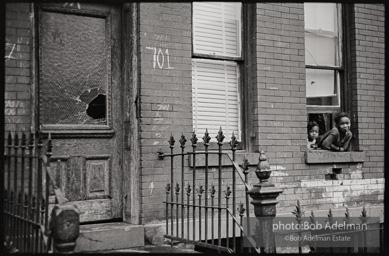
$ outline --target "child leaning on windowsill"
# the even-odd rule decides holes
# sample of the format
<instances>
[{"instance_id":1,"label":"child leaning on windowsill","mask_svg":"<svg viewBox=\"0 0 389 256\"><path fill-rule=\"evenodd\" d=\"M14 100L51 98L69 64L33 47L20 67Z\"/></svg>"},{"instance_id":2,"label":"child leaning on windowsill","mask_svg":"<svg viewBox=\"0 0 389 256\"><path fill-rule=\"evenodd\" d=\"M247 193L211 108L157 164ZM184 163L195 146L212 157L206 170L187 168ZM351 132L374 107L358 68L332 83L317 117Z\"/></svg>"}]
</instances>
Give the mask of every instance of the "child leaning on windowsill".
<instances>
[{"instance_id":1,"label":"child leaning on windowsill","mask_svg":"<svg viewBox=\"0 0 389 256\"><path fill-rule=\"evenodd\" d=\"M350 143L352 136L350 129L351 125L350 117L348 113L342 112L335 117L335 127L330 130L323 135L318 144L318 146L323 149L341 152L350 150Z\"/></svg>"},{"instance_id":2,"label":"child leaning on windowsill","mask_svg":"<svg viewBox=\"0 0 389 256\"><path fill-rule=\"evenodd\" d=\"M314 121L309 121L307 127L308 136L307 139L307 148L308 150L317 149L317 139L319 135L319 128L318 124Z\"/></svg>"}]
</instances>

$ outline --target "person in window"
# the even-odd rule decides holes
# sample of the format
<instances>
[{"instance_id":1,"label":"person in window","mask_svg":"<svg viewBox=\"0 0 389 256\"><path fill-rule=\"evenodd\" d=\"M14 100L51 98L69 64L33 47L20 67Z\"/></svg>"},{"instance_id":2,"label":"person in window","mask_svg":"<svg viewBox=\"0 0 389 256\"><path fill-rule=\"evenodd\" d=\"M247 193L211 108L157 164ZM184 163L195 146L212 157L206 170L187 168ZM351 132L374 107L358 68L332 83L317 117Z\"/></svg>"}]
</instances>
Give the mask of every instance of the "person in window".
<instances>
[{"instance_id":1,"label":"person in window","mask_svg":"<svg viewBox=\"0 0 389 256\"><path fill-rule=\"evenodd\" d=\"M323 135L318 144L322 149L342 152L350 150L350 141L352 137L352 134L350 130L351 123L349 114L344 112L340 112L335 118L335 127L330 130Z\"/></svg>"},{"instance_id":2,"label":"person in window","mask_svg":"<svg viewBox=\"0 0 389 256\"><path fill-rule=\"evenodd\" d=\"M317 149L317 139L319 135L319 127L316 121L309 121L307 127L308 136L307 139L307 148L308 150Z\"/></svg>"}]
</instances>

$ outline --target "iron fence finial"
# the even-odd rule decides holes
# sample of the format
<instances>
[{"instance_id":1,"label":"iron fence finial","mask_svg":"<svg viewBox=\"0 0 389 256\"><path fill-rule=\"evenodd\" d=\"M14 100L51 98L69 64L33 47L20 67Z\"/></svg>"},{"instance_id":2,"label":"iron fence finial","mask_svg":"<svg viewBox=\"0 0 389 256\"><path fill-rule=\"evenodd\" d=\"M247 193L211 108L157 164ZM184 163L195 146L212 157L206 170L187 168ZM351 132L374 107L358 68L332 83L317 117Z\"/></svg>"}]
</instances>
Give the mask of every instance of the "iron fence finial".
<instances>
[{"instance_id":1,"label":"iron fence finial","mask_svg":"<svg viewBox=\"0 0 389 256\"><path fill-rule=\"evenodd\" d=\"M243 216L246 209L244 208L244 204L241 202L240 201L239 208L238 206L237 210L239 213L240 217L242 217Z\"/></svg>"},{"instance_id":2,"label":"iron fence finial","mask_svg":"<svg viewBox=\"0 0 389 256\"><path fill-rule=\"evenodd\" d=\"M193 131L191 139L190 138L192 145L192 147L196 147L198 139L196 135L195 131Z\"/></svg>"},{"instance_id":3,"label":"iron fence finial","mask_svg":"<svg viewBox=\"0 0 389 256\"><path fill-rule=\"evenodd\" d=\"M179 141L181 145L180 144L181 148L182 148L186 147L185 146L186 141L187 143L187 139L185 137L183 131L181 137Z\"/></svg>"},{"instance_id":4,"label":"iron fence finial","mask_svg":"<svg viewBox=\"0 0 389 256\"><path fill-rule=\"evenodd\" d=\"M345 218L343 220L348 224L349 224L351 219L350 220L350 215L348 207L346 207Z\"/></svg>"},{"instance_id":5,"label":"iron fence finial","mask_svg":"<svg viewBox=\"0 0 389 256\"><path fill-rule=\"evenodd\" d=\"M225 137L223 133L221 126L218 132L218 135L216 137L217 140L219 145L223 144L223 141Z\"/></svg>"},{"instance_id":6,"label":"iron fence finial","mask_svg":"<svg viewBox=\"0 0 389 256\"><path fill-rule=\"evenodd\" d=\"M177 182L175 187L175 191L177 195L179 194L180 190L180 186L178 182Z\"/></svg>"},{"instance_id":7,"label":"iron fence finial","mask_svg":"<svg viewBox=\"0 0 389 256\"><path fill-rule=\"evenodd\" d=\"M188 182L186 189L186 190L188 197L190 195L192 190L191 187L190 183Z\"/></svg>"},{"instance_id":8,"label":"iron fence finial","mask_svg":"<svg viewBox=\"0 0 389 256\"><path fill-rule=\"evenodd\" d=\"M266 171L270 169L270 164L268 162L267 157L264 151L262 149L260 152L258 167L259 171Z\"/></svg>"},{"instance_id":9,"label":"iron fence finial","mask_svg":"<svg viewBox=\"0 0 389 256\"><path fill-rule=\"evenodd\" d=\"M15 132L14 141L14 146L16 149L19 145L19 137L18 133L20 132Z\"/></svg>"},{"instance_id":10,"label":"iron fence finial","mask_svg":"<svg viewBox=\"0 0 389 256\"><path fill-rule=\"evenodd\" d=\"M169 142L169 144L170 148L174 148L175 141L173 136L171 132L171 135L168 142Z\"/></svg>"},{"instance_id":11,"label":"iron fence finial","mask_svg":"<svg viewBox=\"0 0 389 256\"><path fill-rule=\"evenodd\" d=\"M29 142L29 147L32 148L34 144L34 133L31 129L30 131Z\"/></svg>"},{"instance_id":12,"label":"iron fence finial","mask_svg":"<svg viewBox=\"0 0 389 256\"><path fill-rule=\"evenodd\" d=\"M212 198L215 197L216 190L214 185L212 184L211 188L209 190L210 193Z\"/></svg>"},{"instance_id":13,"label":"iron fence finial","mask_svg":"<svg viewBox=\"0 0 389 256\"><path fill-rule=\"evenodd\" d=\"M11 131L9 131L8 136L8 144L7 142L9 148L10 147L12 146L12 135Z\"/></svg>"},{"instance_id":14,"label":"iron fence finial","mask_svg":"<svg viewBox=\"0 0 389 256\"><path fill-rule=\"evenodd\" d=\"M24 206L27 207L28 205L28 195L26 191L24 194Z\"/></svg>"},{"instance_id":15,"label":"iron fence finial","mask_svg":"<svg viewBox=\"0 0 389 256\"><path fill-rule=\"evenodd\" d=\"M312 224L315 224L315 218L313 210L311 210L310 221Z\"/></svg>"},{"instance_id":16,"label":"iron fence finial","mask_svg":"<svg viewBox=\"0 0 389 256\"><path fill-rule=\"evenodd\" d=\"M297 200L296 209L291 213L294 214L296 216L296 220L299 221L303 220L302 219L302 217L304 213L304 211L303 211L301 206L299 200Z\"/></svg>"},{"instance_id":17,"label":"iron fence finial","mask_svg":"<svg viewBox=\"0 0 389 256\"><path fill-rule=\"evenodd\" d=\"M231 138L230 145L232 150L236 150L237 146L239 143L237 140L236 136L235 136L234 132L232 132L232 136Z\"/></svg>"},{"instance_id":18,"label":"iron fence finial","mask_svg":"<svg viewBox=\"0 0 389 256\"><path fill-rule=\"evenodd\" d=\"M230 187L227 182L227 187L225 191L224 191L225 193L225 197L228 199L230 196L232 192Z\"/></svg>"},{"instance_id":19,"label":"iron fence finial","mask_svg":"<svg viewBox=\"0 0 389 256\"><path fill-rule=\"evenodd\" d=\"M362 223L366 223L368 219L367 212L365 207L364 205L361 213L361 216L358 218L360 219Z\"/></svg>"},{"instance_id":20,"label":"iron fence finial","mask_svg":"<svg viewBox=\"0 0 389 256\"><path fill-rule=\"evenodd\" d=\"M26 136L25 132L22 132L22 137L21 144L22 148L25 148L26 146Z\"/></svg>"},{"instance_id":21,"label":"iron fence finial","mask_svg":"<svg viewBox=\"0 0 389 256\"><path fill-rule=\"evenodd\" d=\"M249 159L244 158L243 161L242 166L243 172L246 176L249 172L249 164L250 164L248 160Z\"/></svg>"},{"instance_id":22,"label":"iron fence finial","mask_svg":"<svg viewBox=\"0 0 389 256\"><path fill-rule=\"evenodd\" d=\"M329 209L329 213L326 215L328 216L326 220L325 221L329 223L331 226L333 222L333 214L331 209Z\"/></svg>"},{"instance_id":23,"label":"iron fence finial","mask_svg":"<svg viewBox=\"0 0 389 256\"><path fill-rule=\"evenodd\" d=\"M171 187L170 183L167 183L166 187L165 187L167 195L168 193L169 195L171 188Z\"/></svg>"},{"instance_id":24,"label":"iron fence finial","mask_svg":"<svg viewBox=\"0 0 389 256\"><path fill-rule=\"evenodd\" d=\"M205 133L203 137L204 145L207 146L208 146L211 138L209 135L207 127Z\"/></svg>"},{"instance_id":25,"label":"iron fence finial","mask_svg":"<svg viewBox=\"0 0 389 256\"><path fill-rule=\"evenodd\" d=\"M203 185L200 185L198 189L196 189L196 193L197 192L199 197L201 197L204 191Z\"/></svg>"}]
</instances>

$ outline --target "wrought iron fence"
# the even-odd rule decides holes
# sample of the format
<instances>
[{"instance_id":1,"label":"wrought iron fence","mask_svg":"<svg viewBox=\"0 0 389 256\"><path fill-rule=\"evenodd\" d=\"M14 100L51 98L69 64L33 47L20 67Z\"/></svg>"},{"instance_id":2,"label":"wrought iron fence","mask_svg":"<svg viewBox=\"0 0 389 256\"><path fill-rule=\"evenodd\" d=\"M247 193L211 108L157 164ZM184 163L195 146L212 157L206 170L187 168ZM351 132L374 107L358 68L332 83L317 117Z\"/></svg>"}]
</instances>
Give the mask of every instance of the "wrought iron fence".
<instances>
[{"instance_id":1,"label":"wrought iron fence","mask_svg":"<svg viewBox=\"0 0 389 256\"><path fill-rule=\"evenodd\" d=\"M236 160L236 153L238 142L233 134L229 143L230 147L226 150L222 148L224 137L222 130L220 129L217 136L217 150L209 150L211 136L206 130L203 139L204 151L197 150L197 137L194 132L190 140L192 149L189 153L185 151L187 139L182 134L179 140L181 151L178 153L174 151L175 140L172 134L169 140L170 154L166 154L161 151L158 152L159 159L163 160L167 158L170 162L170 181L166 186L165 212L166 218L166 238L170 239L172 247L174 242L180 242L191 243L203 248L231 253L242 252L250 252L261 253L281 251L276 242L276 237L294 233L301 237L304 230L285 232L269 232L267 224L272 223L275 213L276 198L282 190L274 188L274 185L267 182L271 171L264 152L260 152L258 167L255 172L260 182L251 186L248 181L249 164L246 158L240 166ZM217 160L217 184L209 184L209 160L214 155ZM253 234L251 228L256 223L250 223L250 206L249 195L253 198L252 203L254 207L255 218L259 217L259 224ZM315 243L310 243L308 253L335 252L339 250L330 247L326 248L318 248ZM346 248L347 252L368 252L368 244L363 240L352 248ZM296 217L297 222L301 221L304 211L297 200L296 210L292 212ZM378 229L370 228L368 232L378 230L380 237L380 251L383 247L383 222ZM296 249L301 254L306 246L299 241L297 246L290 249ZM184 171L188 169L185 163L186 157L193 162L190 169L192 173ZM238 198L237 185L244 186L244 195ZM196 157L204 155L204 165L197 166L198 162ZM365 207L360 218L363 223L367 218ZM327 236L332 234L318 231L317 236ZM362 231L348 231L348 234L360 235ZM223 185L223 178L230 180L231 184ZM332 213L330 209L327 221L331 221ZM368 236L366 232L361 235L364 240ZM223 159L227 159L228 165L223 165ZM348 208L346 210L346 222L349 215ZM239 198L245 202L236 203ZM314 220L314 216L312 211L310 218Z\"/></svg>"},{"instance_id":2,"label":"wrought iron fence","mask_svg":"<svg viewBox=\"0 0 389 256\"><path fill-rule=\"evenodd\" d=\"M9 252L25 252L30 253L53 252L58 252L67 251L73 247L61 247L61 240L66 233L63 233L64 226L60 227L56 218L60 216L58 207L64 205L67 201L62 192L56 185L50 164L50 160L52 153L52 142L49 134L49 137L46 146L44 145L41 132L30 132L27 139L27 133L22 132L20 137L19 132L14 132L14 137L9 131L7 142L7 147L5 151L4 180L4 207L3 211L5 246ZM79 233L77 217L73 215L73 219L69 222L75 230L73 237ZM52 209L52 216L49 216ZM77 216L77 211L73 211ZM50 202L50 196L53 202Z\"/></svg>"},{"instance_id":3,"label":"wrought iron fence","mask_svg":"<svg viewBox=\"0 0 389 256\"><path fill-rule=\"evenodd\" d=\"M338 247L338 248L330 246L326 247L319 247L316 241L311 241L305 244L309 246L309 253L333 253L337 252L350 253L383 253L384 237L384 223L368 223L369 218L365 207L362 208L361 214L358 218L360 222L359 225L365 225L369 228L361 229L356 229L336 230L330 229L312 230L308 230L309 234L319 238L318 240L327 240L326 237L338 236L346 235L353 238L353 242L352 246L346 247ZM292 213L296 218L297 223L301 224L302 219L304 212L298 200L297 201L296 208ZM299 238L303 236L305 230L302 229L297 232L295 231L279 233L274 233L274 237L287 235L296 234ZM374 232L379 236L373 239L379 239L377 247L371 247L371 243L368 242L369 236ZM336 220L331 209L329 209L325 222L331 226ZM354 227L351 223L351 216L348 208L346 208L343 220L345 225L350 224ZM305 245L298 239L298 252L301 254ZM309 218L311 223L314 224L316 218L312 210ZM330 238L329 243L333 242Z\"/></svg>"},{"instance_id":4,"label":"wrought iron fence","mask_svg":"<svg viewBox=\"0 0 389 256\"><path fill-rule=\"evenodd\" d=\"M170 158L170 182L166 186L166 198L164 202L166 206L166 233L165 237L174 241L188 242L199 246L232 253L238 252L237 238L243 236L245 231L242 226L243 216L250 218L250 209L248 191L251 187L248 183L248 160L243 161L242 168L236 163L236 153L238 142L233 133L229 143L230 149L223 150L223 141L225 137L220 129L217 136L217 150L209 150L211 137L206 129L203 139L204 145L204 151L196 151L198 137L194 132L191 138L191 152L184 152L187 140L183 134L179 140L181 152L175 154L174 149L175 140L172 134L169 140L170 154L158 153L160 159ZM217 184L209 184L209 156L216 156L218 160L217 169ZM204 156L204 164L200 171L205 173L203 183L198 182L198 175L197 158L200 154ZM245 202L237 203L237 189L238 181L245 189L243 197ZM185 173L185 157L191 158L192 164L192 174ZM175 157L180 158L179 175L175 171ZM222 180L230 174L232 184L223 185ZM228 159L231 167L223 167L223 158ZM243 246L239 246L239 250L243 250ZM231 156L227 153L231 151Z\"/></svg>"}]
</instances>

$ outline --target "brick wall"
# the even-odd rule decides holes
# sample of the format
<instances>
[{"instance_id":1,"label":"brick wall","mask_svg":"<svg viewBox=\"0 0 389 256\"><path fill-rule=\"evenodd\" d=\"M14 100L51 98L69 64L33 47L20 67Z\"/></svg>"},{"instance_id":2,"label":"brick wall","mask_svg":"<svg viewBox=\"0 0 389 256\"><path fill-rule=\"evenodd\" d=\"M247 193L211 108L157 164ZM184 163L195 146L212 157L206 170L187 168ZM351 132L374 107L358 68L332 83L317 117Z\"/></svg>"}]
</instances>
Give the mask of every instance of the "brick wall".
<instances>
[{"instance_id":1,"label":"brick wall","mask_svg":"<svg viewBox=\"0 0 389 256\"><path fill-rule=\"evenodd\" d=\"M10 3L6 5L6 36L5 40L6 44L5 54L6 52L5 63L5 131L24 130L28 130L31 124L30 111L30 88L31 84L30 75L31 56L30 13L30 4L26 3L22 3L12 4Z\"/></svg>"},{"instance_id":2,"label":"brick wall","mask_svg":"<svg viewBox=\"0 0 389 256\"><path fill-rule=\"evenodd\" d=\"M331 163L305 164L306 114L304 36L304 4L284 3L257 3L256 54L257 58L256 83L254 102L255 113L253 117L256 137L254 150L264 149L273 170L271 181L285 190L280 196L279 212L291 212L297 200L311 209L323 209L383 203L383 186L379 185L378 190L372 183L382 183L383 172L384 98L384 5L370 5L360 4L356 5L350 23L354 27L350 38L352 67L351 71L352 105L357 121L354 125L357 129L357 137L360 149L366 152L365 162L341 163L335 165ZM333 167L343 168L341 177L346 183L325 180L325 174L331 173ZM362 182L364 187L345 186L348 181L354 184ZM311 185L321 181L320 186Z\"/></svg>"},{"instance_id":3,"label":"brick wall","mask_svg":"<svg viewBox=\"0 0 389 256\"><path fill-rule=\"evenodd\" d=\"M142 215L144 223L155 218L164 218L164 206L162 202L165 198L165 187L168 182L170 170L168 161L158 161L156 153L160 147L165 153L169 150L167 140L172 132L176 139L176 150L178 150L178 136L185 131L185 137L189 137L192 130L191 69L191 3L140 3L140 12L139 44L140 48L140 78L141 116L140 123L142 182Z\"/></svg>"},{"instance_id":4,"label":"brick wall","mask_svg":"<svg viewBox=\"0 0 389 256\"><path fill-rule=\"evenodd\" d=\"M385 49L384 39L385 35L384 18L385 16L383 4L355 4L352 35L353 42L351 52L353 61L352 74L352 81L354 88L353 97L353 111L358 113L358 129L359 145L360 149L366 152L366 161L363 166L364 178L382 178L384 174L383 170L384 158L384 95Z\"/></svg>"},{"instance_id":5,"label":"brick wall","mask_svg":"<svg viewBox=\"0 0 389 256\"><path fill-rule=\"evenodd\" d=\"M254 105L256 109L254 118L256 122L255 132L257 138L256 143L256 150L263 149L273 165L281 165L290 172L291 177L284 178L285 182L293 182L293 175L301 175L301 170L305 169L304 160L304 155L306 132L306 116L305 73L304 44L304 9L302 4L278 3L265 4L261 3L257 5L257 27L256 40L257 64L256 79L257 93Z\"/></svg>"}]
</instances>

